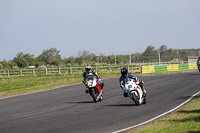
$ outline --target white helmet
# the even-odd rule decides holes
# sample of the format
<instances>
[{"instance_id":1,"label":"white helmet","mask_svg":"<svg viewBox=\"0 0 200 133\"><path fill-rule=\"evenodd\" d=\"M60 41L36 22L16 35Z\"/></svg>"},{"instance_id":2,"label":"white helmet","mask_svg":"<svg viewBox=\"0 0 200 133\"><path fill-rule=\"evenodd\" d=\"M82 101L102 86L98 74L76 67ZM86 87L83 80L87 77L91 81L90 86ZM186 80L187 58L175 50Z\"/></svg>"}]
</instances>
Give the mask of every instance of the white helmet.
<instances>
[{"instance_id":1,"label":"white helmet","mask_svg":"<svg viewBox=\"0 0 200 133\"><path fill-rule=\"evenodd\" d=\"M89 65L88 64L85 68L86 71L90 71L91 70L91 66Z\"/></svg>"}]
</instances>

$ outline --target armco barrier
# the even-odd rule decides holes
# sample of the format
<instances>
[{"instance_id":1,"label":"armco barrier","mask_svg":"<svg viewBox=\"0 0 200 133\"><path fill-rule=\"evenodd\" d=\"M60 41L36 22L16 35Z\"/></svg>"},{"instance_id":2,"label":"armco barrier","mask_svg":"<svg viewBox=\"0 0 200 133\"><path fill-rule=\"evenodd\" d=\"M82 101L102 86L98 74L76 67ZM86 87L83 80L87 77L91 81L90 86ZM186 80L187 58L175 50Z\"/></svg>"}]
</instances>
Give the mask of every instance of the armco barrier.
<instances>
[{"instance_id":1,"label":"armco barrier","mask_svg":"<svg viewBox=\"0 0 200 133\"><path fill-rule=\"evenodd\" d=\"M188 64L177 64L169 65L153 66L142 66L142 73L145 74L149 73L162 72L168 72L166 71L170 72L189 70L195 70L199 69L197 67L197 63L190 63Z\"/></svg>"},{"instance_id":2,"label":"armco barrier","mask_svg":"<svg viewBox=\"0 0 200 133\"><path fill-rule=\"evenodd\" d=\"M198 69L197 67L197 63L189 63L189 70L193 70Z\"/></svg>"},{"instance_id":3,"label":"armco barrier","mask_svg":"<svg viewBox=\"0 0 200 133\"><path fill-rule=\"evenodd\" d=\"M188 70L189 66L188 68L188 64L179 64L179 71Z\"/></svg>"},{"instance_id":4,"label":"armco barrier","mask_svg":"<svg viewBox=\"0 0 200 133\"><path fill-rule=\"evenodd\" d=\"M160 66L155 66L155 72L162 72L167 71L167 65L164 65Z\"/></svg>"},{"instance_id":5,"label":"armco barrier","mask_svg":"<svg viewBox=\"0 0 200 133\"><path fill-rule=\"evenodd\" d=\"M155 73L155 66L142 66L142 73Z\"/></svg>"},{"instance_id":6,"label":"armco barrier","mask_svg":"<svg viewBox=\"0 0 200 133\"><path fill-rule=\"evenodd\" d=\"M170 71L168 72L173 71L179 71L179 65L178 64L174 64L172 65L167 65L167 71Z\"/></svg>"}]
</instances>

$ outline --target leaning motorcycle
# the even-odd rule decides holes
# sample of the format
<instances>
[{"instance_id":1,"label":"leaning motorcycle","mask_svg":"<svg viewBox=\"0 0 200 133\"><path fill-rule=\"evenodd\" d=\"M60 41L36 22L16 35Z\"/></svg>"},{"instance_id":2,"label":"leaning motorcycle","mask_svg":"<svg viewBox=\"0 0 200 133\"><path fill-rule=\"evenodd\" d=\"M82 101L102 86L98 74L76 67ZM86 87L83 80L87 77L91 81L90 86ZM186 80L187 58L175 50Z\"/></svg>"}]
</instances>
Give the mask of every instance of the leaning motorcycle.
<instances>
[{"instance_id":1,"label":"leaning motorcycle","mask_svg":"<svg viewBox=\"0 0 200 133\"><path fill-rule=\"evenodd\" d=\"M101 84L97 82L99 81L97 77L97 76L94 75L90 73L90 75L89 73L86 77L87 81L86 80L87 84L88 92L93 99L95 101L93 102L102 101L103 98L102 93L103 93L102 89L100 85Z\"/></svg>"},{"instance_id":2,"label":"leaning motorcycle","mask_svg":"<svg viewBox=\"0 0 200 133\"><path fill-rule=\"evenodd\" d=\"M136 84L135 80L133 79L128 79L125 83L125 89L127 90L128 94L129 97L134 101L136 105L146 104L146 97L144 97L143 92L140 86Z\"/></svg>"}]
</instances>

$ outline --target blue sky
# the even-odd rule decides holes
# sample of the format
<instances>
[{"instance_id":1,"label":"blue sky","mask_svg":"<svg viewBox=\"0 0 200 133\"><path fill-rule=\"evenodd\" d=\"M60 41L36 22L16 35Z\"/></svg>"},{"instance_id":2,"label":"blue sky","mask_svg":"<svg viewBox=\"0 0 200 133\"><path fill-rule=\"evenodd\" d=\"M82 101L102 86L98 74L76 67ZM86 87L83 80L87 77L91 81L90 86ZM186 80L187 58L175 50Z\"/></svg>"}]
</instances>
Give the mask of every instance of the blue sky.
<instances>
[{"instance_id":1,"label":"blue sky","mask_svg":"<svg viewBox=\"0 0 200 133\"><path fill-rule=\"evenodd\" d=\"M37 57L40 54L45 50L54 47L61 51L60 53L63 58L71 56L77 56L79 51L87 50L91 53L108 55L117 54L130 54L144 51L147 46L151 45L157 48L161 45L165 44L168 48L179 49L195 49L200 48L200 0L122 0L86 0L0 0L0 61L4 59L9 60L14 58L18 52L33 54Z\"/></svg>"}]
</instances>

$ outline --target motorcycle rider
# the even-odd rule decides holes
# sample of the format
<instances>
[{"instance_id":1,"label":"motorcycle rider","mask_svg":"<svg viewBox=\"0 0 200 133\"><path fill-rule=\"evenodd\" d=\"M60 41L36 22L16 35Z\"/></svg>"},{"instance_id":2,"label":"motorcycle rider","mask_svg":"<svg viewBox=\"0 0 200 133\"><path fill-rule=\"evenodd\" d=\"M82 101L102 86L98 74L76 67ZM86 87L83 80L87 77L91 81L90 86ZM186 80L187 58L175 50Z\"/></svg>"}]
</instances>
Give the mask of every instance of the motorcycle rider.
<instances>
[{"instance_id":1,"label":"motorcycle rider","mask_svg":"<svg viewBox=\"0 0 200 133\"><path fill-rule=\"evenodd\" d=\"M101 87L103 92L104 92L103 88L104 84L101 80L100 78L95 71L90 68L93 68L89 65L86 65L85 70L85 72L81 75L83 76L83 80L82 80L86 87L86 88L85 92L88 93L87 85L86 78L87 74L91 73L97 77L97 81L99 85L100 84Z\"/></svg>"},{"instance_id":2,"label":"motorcycle rider","mask_svg":"<svg viewBox=\"0 0 200 133\"><path fill-rule=\"evenodd\" d=\"M128 72L127 68L122 68L121 71L121 75L122 75L119 80L120 84L120 86L124 92L124 94L123 92L124 97L128 97L127 89L126 91L124 85L125 87L125 80L130 79L130 78L135 80L136 84L138 84L141 88L143 92L143 96L146 97L146 90L144 88L143 83L145 82L141 81L140 83L138 76L137 78L134 74L130 73L128 73Z\"/></svg>"}]
</instances>

